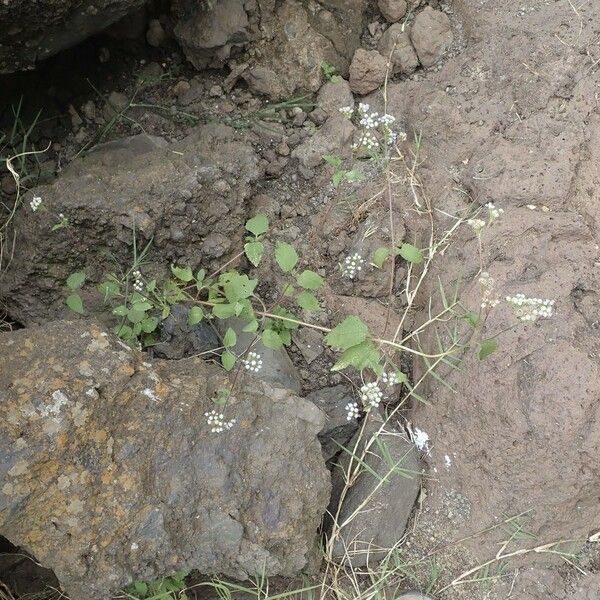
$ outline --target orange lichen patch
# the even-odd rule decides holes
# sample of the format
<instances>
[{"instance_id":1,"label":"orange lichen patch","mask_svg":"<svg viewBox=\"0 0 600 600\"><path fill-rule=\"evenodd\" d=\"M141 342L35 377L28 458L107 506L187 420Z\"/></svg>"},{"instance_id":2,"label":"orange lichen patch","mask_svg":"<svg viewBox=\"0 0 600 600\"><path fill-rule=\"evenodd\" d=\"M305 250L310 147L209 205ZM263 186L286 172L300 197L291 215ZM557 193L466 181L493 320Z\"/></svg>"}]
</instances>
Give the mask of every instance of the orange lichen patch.
<instances>
[{"instance_id":1,"label":"orange lichen patch","mask_svg":"<svg viewBox=\"0 0 600 600\"><path fill-rule=\"evenodd\" d=\"M109 467L101 476L101 480L102 484L106 485L110 485L113 481L113 475L112 468Z\"/></svg>"},{"instance_id":2,"label":"orange lichen patch","mask_svg":"<svg viewBox=\"0 0 600 600\"><path fill-rule=\"evenodd\" d=\"M127 377L131 377L135 372L135 368L129 364L124 364L118 369L118 373L123 375Z\"/></svg>"},{"instance_id":3,"label":"orange lichen patch","mask_svg":"<svg viewBox=\"0 0 600 600\"><path fill-rule=\"evenodd\" d=\"M168 395L169 391L169 387L163 383L162 382L158 382L155 386L155 392L157 396L162 397Z\"/></svg>"},{"instance_id":4,"label":"orange lichen patch","mask_svg":"<svg viewBox=\"0 0 600 600\"><path fill-rule=\"evenodd\" d=\"M96 442L100 444L105 442L108 438L108 432L105 430L98 430L93 433L93 438Z\"/></svg>"},{"instance_id":5,"label":"orange lichen patch","mask_svg":"<svg viewBox=\"0 0 600 600\"><path fill-rule=\"evenodd\" d=\"M66 447L68 440L68 436L66 432L63 431L58 434L56 441L58 449L63 449Z\"/></svg>"},{"instance_id":6,"label":"orange lichen patch","mask_svg":"<svg viewBox=\"0 0 600 600\"><path fill-rule=\"evenodd\" d=\"M62 469L62 465L58 462L54 460L50 460L32 465L30 470L31 478L35 480L39 483L39 481L49 481L55 477Z\"/></svg>"},{"instance_id":7,"label":"orange lichen patch","mask_svg":"<svg viewBox=\"0 0 600 600\"><path fill-rule=\"evenodd\" d=\"M136 479L128 473L125 473L117 477L117 482L120 487L125 491L129 491L133 489L136 485Z\"/></svg>"}]
</instances>

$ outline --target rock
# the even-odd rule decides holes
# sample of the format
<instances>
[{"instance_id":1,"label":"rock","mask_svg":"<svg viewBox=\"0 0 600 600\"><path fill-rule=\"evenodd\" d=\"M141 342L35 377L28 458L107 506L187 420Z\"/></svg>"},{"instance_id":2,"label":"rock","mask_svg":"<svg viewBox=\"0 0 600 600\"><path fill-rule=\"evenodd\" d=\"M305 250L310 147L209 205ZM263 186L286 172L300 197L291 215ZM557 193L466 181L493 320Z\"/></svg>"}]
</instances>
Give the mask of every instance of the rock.
<instances>
[{"instance_id":1,"label":"rock","mask_svg":"<svg viewBox=\"0 0 600 600\"><path fill-rule=\"evenodd\" d=\"M394 23L398 21L406 14L407 8L407 4L406 0L378 0L378 7L381 13L388 22Z\"/></svg>"},{"instance_id":2,"label":"rock","mask_svg":"<svg viewBox=\"0 0 600 600\"><path fill-rule=\"evenodd\" d=\"M224 66L230 55L232 48L243 46L249 39L247 30L249 23L243 0L220 0L209 7L200 2L191 2L187 0L175 0L172 6L172 11L175 18L173 33L181 46L187 58L197 69L201 70L208 67L219 68Z\"/></svg>"},{"instance_id":3,"label":"rock","mask_svg":"<svg viewBox=\"0 0 600 600\"><path fill-rule=\"evenodd\" d=\"M420 592L416 592L410 591L412 592L403 593L398 596L396 596L397 600L435 600L430 596Z\"/></svg>"},{"instance_id":4,"label":"rock","mask_svg":"<svg viewBox=\"0 0 600 600\"><path fill-rule=\"evenodd\" d=\"M209 96L214 97L220 97L224 95L223 88L219 85L212 85L209 91Z\"/></svg>"},{"instance_id":5,"label":"rock","mask_svg":"<svg viewBox=\"0 0 600 600\"><path fill-rule=\"evenodd\" d=\"M363 508L340 531L333 547L333 557L348 561L355 567L364 566L381 560L387 553L403 536L420 488L422 467L415 446L401 434L382 427L381 419L373 414L365 426L357 447L359 432L346 447L376 472L378 477L365 470L356 478L355 482L346 492L338 516L338 522L342 523L351 517L358 509ZM350 457L346 453L333 473L334 494L330 508L331 513L336 515L336 503L343 487L343 469L348 467ZM386 485L379 485L382 477L388 477Z\"/></svg>"},{"instance_id":6,"label":"rock","mask_svg":"<svg viewBox=\"0 0 600 600\"><path fill-rule=\"evenodd\" d=\"M115 39L128 40L133 40L142 37L146 31L147 23L146 7L143 6L139 9L127 14L117 22L105 29L103 33Z\"/></svg>"},{"instance_id":7,"label":"rock","mask_svg":"<svg viewBox=\"0 0 600 600\"><path fill-rule=\"evenodd\" d=\"M340 114L340 108L354 105L354 99L349 85L347 81L340 77L335 77L332 81L326 82L320 89L317 96L317 106L331 116Z\"/></svg>"},{"instance_id":8,"label":"rock","mask_svg":"<svg viewBox=\"0 0 600 600\"><path fill-rule=\"evenodd\" d=\"M419 66L419 60L410 39L409 33L403 30L402 24L393 24L384 32L378 45L378 50L383 56L387 58L391 56L391 60L393 67L393 74L410 74Z\"/></svg>"},{"instance_id":9,"label":"rock","mask_svg":"<svg viewBox=\"0 0 600 600\"><path fill-rule=\"evenodd\" d=\"M417 15L410 33L410 36L421 64L426 68L434 65L440 60L452 42L453 36L451 29L450 20L446 14L428 6Z\"/></svg>"},{"instance_id":10,"label":"rock","mask_svg":"<svg viewBox=\"0 0 600 600\"><path fill-rule=\"evenodd\" d=\"M350 77L349 81L351 90L358 94L365 95L375 90L383 84L385 79L387 68L387 59L381 55L378 51L374 50L369 51L359 48L355 53L350 66Z\"/></svg>"},{"instance_id":11,"label":"rock","mask_svg":"<svg viewBox=\"0 0 600 600\"><path fill-rule=\"evenodd\" d=\"M0 3L0 73L7 73L33 68L39 61L77 44L92 35L99 32L144 5L145 0L41 0L32 4L31 0L13 0Z\"/></svg>"},{"instance_id":12,"label":"rock","mask_svg":"<svg viewBox=\"0 0 600 600\"><path fill-rule=\"evenodd\" d=\"M158 341L152 346L152 350L156 356L172 360L207 353L203 358L207 359L211 357L208 353L215 350L221 346L219 336L209 323L203 321L196 325L189 325L189 307L182 305L173 305L171 309L171 314L161 323ZM217 358L216 354L211 358Z\"/></svg>"},{"instance_id":13,"label":"rock","mask_svg":"<svg viewBox=\"0 0 600 600\"><path fill-rule=\"evenodd\" d=\"M349 156L351 152L350 145L355 128L349 120L340 115L329 117L324 126L319 129L314 135L295 148L292 152L292 157L298 158L301 165L305 168L311 169L317 166L323 162L323 155L332 153L342 156Z\"/></svg>"},{"instance_id":14,"label":"rock","mask_svg":"<svg viewBox=\"0 0 600 600\"><path fill-rule=\"evenodd\" d=\"M233 318L215 323L223 335L229 326L236 332L237 342L232 350L237 356L245 354L252 343L251 351L259 354L263 364L258 373L253 373L252 377L262 380L276 386L286 388L298 394L301 390L301 383L300 376L285 350L274 350L265 346L260 339L256 340L256 334L242 331L247 322Z\"/></svg>"},{"instance_id":15,"label":"rock","mask_svg":"<svg viewBox=\"0 0 600 600\"><path fill-rule=\"evenodd\" d=\"M321 11L314 15L301 3L294 0L285 0L270 17L264 17L263 21L269 21L268 28L273 37L264 39L255 45L257 55L242 75L252 90L275 99L288 98L299 92L316 92L322 84L322 64L327 63L333 66L339 74L348 74L349 58L359 45L365 3L347 0L336 4L334 11Z\"/></svg>"},{"instance_id":16,"label":"rock","mask_svg":"<svg viewBox=\"0 0 600 600\"><path fill-rule=\"evenodd\" d=\"M184 80L181 80L174 86L173 91L177 98L181 100L190 90L191 86L189 82Z\"/></svg>"},{"instance_id":17,"label":"rock","mask_svg":"<svg viewBox=\"0 0 600 600\"><path fill-rule=\"evenodd\" d=\"M288 145L285 141L281 141L278 145L276 149L277 153L281 156L286 157L284 156L289 156L290 152L290 149Z\"/></svg>"},{"instance_id":18,"label":"rock","mask_svg":"<svg viewBox=\"0 0 600 600\"><path fill-rule=\"evenodd\" d=\"M161 23L158 19L151 19L148 25L148 29L146 33L146 39L149 45L154 47L158 47L162 45L166 39L166 34Z\"/></svg>"},{"instance_id":19,"label":"rock","mask_svg":"<svg viewBox=\"0 0 600 600\"><path fill-rule=\"evenodd\" d=\"M241 380L226 408L227 418L238 419L232 429L212 434L204 413L213 409L212 398L229 384L224 372L197 359L149 362L92 323L63 321L0 335L0 473L0 534L33 555L44 566L52 569L71 600L106 600L133 580L153 580L181 569L242 579L259 573L292 576L306 566L312 552L319 523L329 497L330 483L316 436L323 424L323 414L311 403L253 378Z\"/></svg>"},{"instance_id":20,"label":"rock","mask_svg":"<svg viewBox=\"0 0 600 600\"><path fill-rule=\"evenodd\" d=\"M64 285L69 273L85 269L90 287L100 282L108 270L131 267L133 227L139 249L152 240L148 261L149 272L164 273L172 262L197 268L218 268L242 244L243 224L246 218L245 202L251 195L251 185L262 173L257 155L250 145L236 141L234 130L219 124L200 126L187 138L168 147L144 151L110 148L89 155L70 164L53 184L36 188L34 193L42 198L47 210L35 212L34 219L29 211L20 211L14 216L18 241L11 264L0 281L0 295L11 307L11 315L21 323L39 322L64 314ZM58 232L50 230L60 212L69 219L69 227ZM219 180L225 180L232 190L225 194L212 187ZM102 310L91 305L88 310Z\"/></svg>"},{"instance_id":21,"label":"rock","mask_svg":"<svg viewBox=\"0 0 600 600\"><path fill-rule=\"evenodd\" d=\"M326 423L323 429L319 434L319 439L321 443L325 459L329 460L341 452L341 446L346 446L356 431L358 426L356 420L348 421L346 405L355 400L351 387L339 385L318 390L308 395L307 399L314 403L327 417Z\"/></svg>"},{"instance_id":22,"label":"rock","mask_svg":"<svg viewBox=\"0 0 600 600\"><path fill-rule=\"evenodd\" d=\"M109 121L127 108L130 102L129 98L123 93L115 91L112 91L109 95L103 109L103 115L106 120Z\"/></svg>"},{"instance_id":23,"label":"rock","mask_svg":"<svg viewBox=\"0 0 600 600\"><path fill-rule=\"evenodd\" d=\"M292 338L306 362L309 364L324 352L323 342L323 334L317 330L307 327L302 327L293 333Z\"/></svg>"}]
</instances>

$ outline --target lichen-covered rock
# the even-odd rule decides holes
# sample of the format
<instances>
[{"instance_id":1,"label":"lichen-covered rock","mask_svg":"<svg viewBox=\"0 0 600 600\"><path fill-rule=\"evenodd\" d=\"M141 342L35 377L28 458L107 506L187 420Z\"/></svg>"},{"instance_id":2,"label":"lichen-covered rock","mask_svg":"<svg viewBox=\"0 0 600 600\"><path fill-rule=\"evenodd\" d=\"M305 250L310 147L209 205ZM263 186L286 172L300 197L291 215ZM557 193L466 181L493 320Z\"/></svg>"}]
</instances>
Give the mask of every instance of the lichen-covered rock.
<instances>
[{"instance_id":1,"label":"lichen-covered rock","mask_svg":"<svg viewBox=\"0 0 600 600\"><path fill-rule=\"evenodd\" d=\"M251 185L262 173L257 155L249 144L236 141L233 129L220 125L208 125L198 128L185 140L167 147L145 144L107 147L71 164L53 184L36 188L33 193L42 199L42 209L32 214L25 197L25 207L17 212L14 222L16 236L15 251L8 269L0 280L0 297L10 308L11 316L23 323L41 322L50 317L59 317L64 315L64 282L70 273L85 269L89 283L98 283L109 270L131 267L134 230L139 250L151 241L146 268L167 269L170 263L188 264L193 268L221 264L226 256L242 242L243 223L247 215L245 201L251 196ZM56 231L51 231L61 212L68 220L70 226Z\"/></svg>"},{"instance_id":2,"label":"lichen-covered rock","mask_svg":"<svg viewBox=\"0 0 600 600\"><path fill-rule=\"evenodd\" d=\"M352 91L362 95L368 94L376 89L384 83L387 69L387 59L376 50L366 50L359 48L355 53L350 68L350 77L349 82Z\"/></svg>"},{"instance_id":3,"label":"lichen-covered rock","mask_svg":"<svg viewBox=\"0 0 600 600\"><path fill-rule=\"evenodd\" d=\"M379 42L378 47L379 52L386 58L390 58L393 66L392 72L395 74L401 73L408 74L412 73L419 65L419 60L410 39L408 31L405 31L401 24L393 24L384 32Z\"/></svg>"},{"instance_id":4,"label":"lichen-covered rock","mask_svg":"<svg viewBox=\"0 0 600 600\"><path fill-rule=\"evenodd\" d=\"M8 0L0 3L0 73L6 73L33 68L38 61L48 57L64 49L75 45L90 36L104 29L144 4L146 0L39 0L35 2L31 0Z\"/></svg>"},{"instance_id":5,"label":"lichen-covered rock","mask_svg":"<svg viewBox=\"0 0 600 600\"><path fill-rule=\"evenodd\" d=\"M318 526L329 497L329 479L316 435L323 425L323 415L312 403L250 377L241 381L225 409L227 418L237 418L236 426L222 433L212 433L203 413L212 409L211 398L228 383L222 371L207 366L201 359L145 362L142 355L124 346L93 323L60 321L0 335L0 534L34 555L44 566L52 568L72 600L104 600L131 580L152 579L180 569L196 569L205 574L222 573L238 579L257 573L294 575L308 563Z\"/></svg>"},{"instance_id":6,"label":"lichen-covered rock","mask_svg":"<svg viewBox=\"0 0 600 600\"><path fill-rule=\"evenodd\" d=\"M449 17L444 13L428 6L417 15L410 33L411 39L421 64L425 67L429 67L435 65L442 57L452 42L453 38Z\"/></svg>"}]
</instances>

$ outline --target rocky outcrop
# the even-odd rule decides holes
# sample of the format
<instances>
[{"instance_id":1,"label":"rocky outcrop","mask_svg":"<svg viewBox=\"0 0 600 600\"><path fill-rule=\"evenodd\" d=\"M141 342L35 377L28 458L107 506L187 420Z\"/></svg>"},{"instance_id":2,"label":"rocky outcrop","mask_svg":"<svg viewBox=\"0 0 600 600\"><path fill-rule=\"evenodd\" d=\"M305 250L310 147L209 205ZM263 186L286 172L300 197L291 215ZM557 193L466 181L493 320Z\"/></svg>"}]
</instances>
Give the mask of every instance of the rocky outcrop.
<instances>
[{"instance_id":1,"label":"rocky outcrop","mask_svg":"<svg viewBox=\"0 0 600 600\"><path fill-rule=\"evenodd\" d=\"M213 409L212 398L229 383L222 371L197 359L149 362L92 323L61 321L0 335L0 534L36 557L44 566L52 568L71 600L104 600L133 580L151 580L180 569L196 569L205 574L221 573L241 580L256 573L293 575L306 566L329 495L329 480L317 438L325 417L314 405L282 389L272 387L252 377L240 380L224 412L237 421L231 429L213 434L204 413Z\"/></svg>"},{"instance_id":2,"label":"rocky outcrop","mask_svg":"<svg viewBox=\"0 0 600 600\"><path fill-rule=\"evenodd\" d=\"M143 6L146 0L40 0L36 2L29 0L12 0L0 3L0 73L6 73L33 68L37 62L74 45L114 23L130 12Z\"/></svg>"},{"instance_id":3,"label":"rocky outcrop","mask_svg":"<svg viewBox=\"0 0 600 600\"><path fill-rule=\"evenodd\" d=\"M109 272L120 267L129 268L133 261L132 246L135 234L138 250L152 242L146 269L166 269L170 263L188 264L193 268L219 263L241 243L246 210L245 201L251 196L251 185L262 173L257 155L249 144L237 141L233 130L220 124L198 127L187 139L168 147L118 142L72 163L54 184L35 188L35 195L42 199L42 208L33 214L29 208L30 197L25 198L26 208L18 212L15 221L16 241L14 255L7 271L0 279L0 296L11 308L11 316L23 323L39 322L50 317L60 317L64 308L64 281L70 273L85 269L89 283L97 283ZM70 225L55 232L51 228L59 219L59 213L67 218Z\"/></svg>"}]
</instances>

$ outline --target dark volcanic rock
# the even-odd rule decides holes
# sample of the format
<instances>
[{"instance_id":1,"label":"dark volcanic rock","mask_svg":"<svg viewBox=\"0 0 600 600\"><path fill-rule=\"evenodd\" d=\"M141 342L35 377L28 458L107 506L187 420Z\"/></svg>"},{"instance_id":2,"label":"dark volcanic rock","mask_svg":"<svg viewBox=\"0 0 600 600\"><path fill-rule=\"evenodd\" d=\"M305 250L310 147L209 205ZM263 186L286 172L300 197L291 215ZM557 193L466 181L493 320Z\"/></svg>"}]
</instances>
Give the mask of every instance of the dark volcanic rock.
<instances>
[{"instance_id":1,"label":"dark volcanic rock","mask_svg":"<svg viewBox=\"0 0 600 600\"><path fill-rule=\"evenodd\" d=\"M212 433L204 413L212 409L211 397L228 384L222 370L208 367L201 359L149 362L92 323L60 321L43 327L34 327L0 335L0 534L35 556L45 567L52 568L71 600L104 600L133 580L150 580L180 569L196 569L205 574L221 573L241 580L256 573L293 575L307 565L331 486L316 436L325 419L314 405L282 389L275 389L255 379L241 381L226 407L227 419L238 419L234 427L221 433Z\"/></svg>"}]
</instances>

